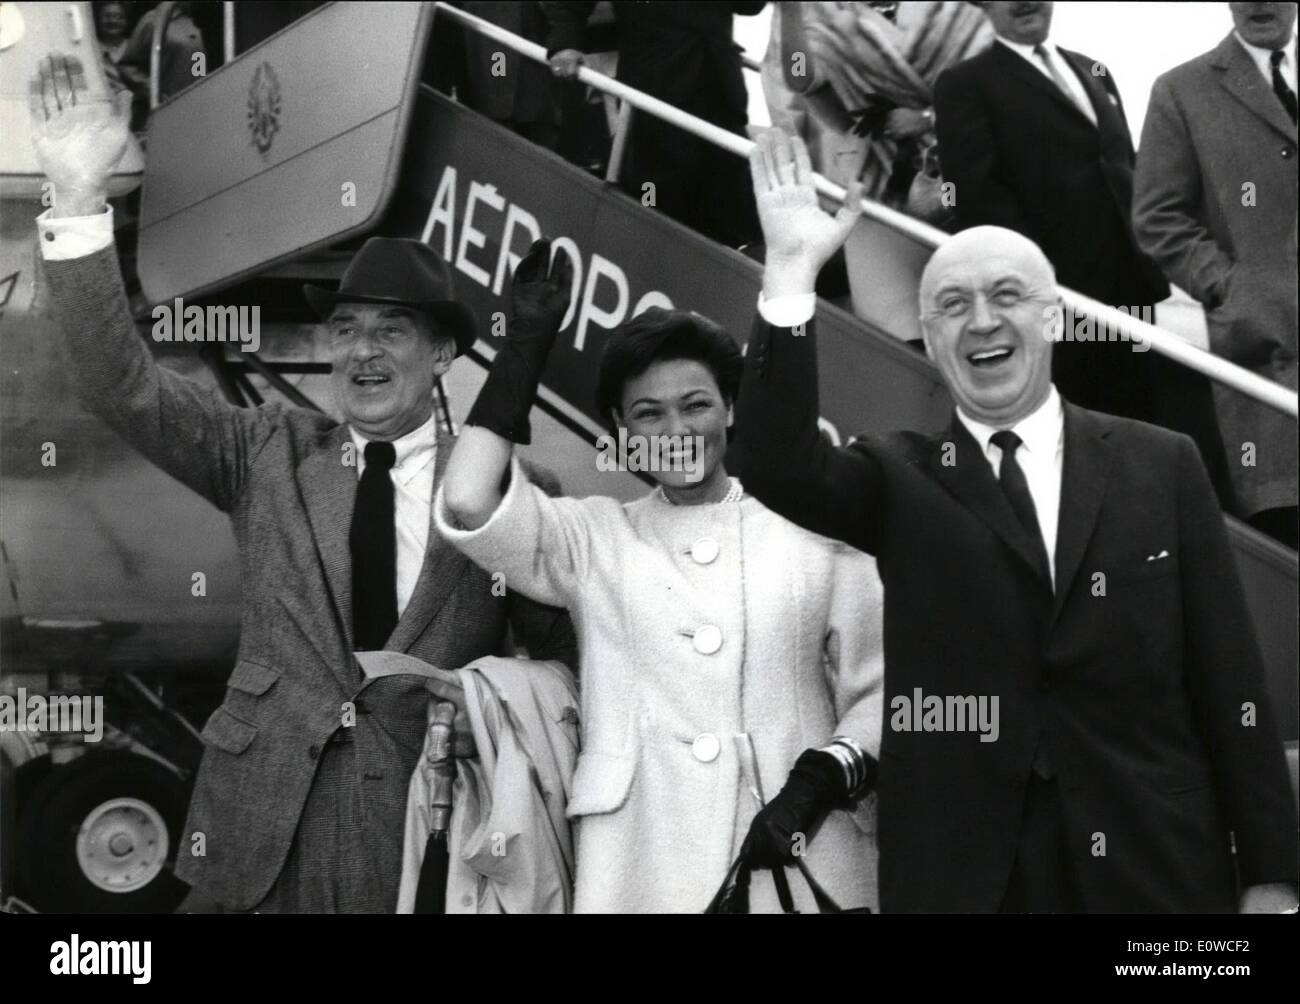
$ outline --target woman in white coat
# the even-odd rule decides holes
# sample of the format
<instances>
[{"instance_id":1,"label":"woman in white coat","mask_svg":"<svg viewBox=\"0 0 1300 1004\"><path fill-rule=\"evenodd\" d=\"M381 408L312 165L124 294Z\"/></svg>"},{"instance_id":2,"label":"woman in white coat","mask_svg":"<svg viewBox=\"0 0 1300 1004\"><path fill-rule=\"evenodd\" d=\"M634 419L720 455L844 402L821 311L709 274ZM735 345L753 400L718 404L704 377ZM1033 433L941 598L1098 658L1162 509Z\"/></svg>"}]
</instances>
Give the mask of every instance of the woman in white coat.
<instances>
[{"instance_id":1,"label":"woman in white coat","mask_svg":"<svg viewBox=\"0 0 1300 1004\"><path fill-rule=\"evenodd\" d=\"M802 530L748 496L722 465L743 361L731 337L699 315L653 308L612 333L601 363L597 399L630 442L663 447L657 488L629 505L609 498L553 499L532 487L512 457L512 444L529 442L528 414L541 370L567 305L571 267L561 255L548 271L549 245L537 242L516 271L511 329L451 457L435 503L435 523L446 538L486 570L503 573L509 587L539 601L568 607L579 635L583 744L566 812L576 823L576 912L698 912L708 904L738 853L759 868L782 865L800 853L812 874L841 907L877 906L873 815L861 798L873 783L881 729L883 591L871 557ZM779 909L772 882L760 870L752 881L751 910ZM799 910L817 909L803 880L791 871L790 886ZM760 790L771 800L760 813L743 737L753 744Z\"/></svg>"}]
</instances>

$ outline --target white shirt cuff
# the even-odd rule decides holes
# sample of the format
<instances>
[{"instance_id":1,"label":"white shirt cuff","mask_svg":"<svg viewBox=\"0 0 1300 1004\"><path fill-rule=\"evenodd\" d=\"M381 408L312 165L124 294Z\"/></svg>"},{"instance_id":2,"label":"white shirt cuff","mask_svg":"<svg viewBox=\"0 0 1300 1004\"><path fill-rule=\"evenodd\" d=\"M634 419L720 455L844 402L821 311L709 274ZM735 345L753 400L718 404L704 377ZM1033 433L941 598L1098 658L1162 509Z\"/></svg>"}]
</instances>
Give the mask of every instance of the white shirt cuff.
<instances>
[{"instance_id":1,"label":"white shirt cuff","mask_svg":"<svg viewBox=\"0 0 1300 1004\"><path fill-rule=\"evenodd\" d=\"M816 302L816 293L787 295L766 300L760 291L758 306L759 314L766 322L776 327L790 328L811 320L815 314Z\"/></svg>"},{"instance_id":2,"label":"white shirt cuff","mask_svg":"<svg viewBox=\"0 0 1300 1004\"><path fill-rule=\"evenodd\" d=\"M107 206L104 212L90 216L55 218L51 217L52 209L48 209L36 218L40 238L39 242L43 259L52 261L67 260L87 256L109 247L113 242L113 211L111 206Z\"/></svg>"}]
</instances>

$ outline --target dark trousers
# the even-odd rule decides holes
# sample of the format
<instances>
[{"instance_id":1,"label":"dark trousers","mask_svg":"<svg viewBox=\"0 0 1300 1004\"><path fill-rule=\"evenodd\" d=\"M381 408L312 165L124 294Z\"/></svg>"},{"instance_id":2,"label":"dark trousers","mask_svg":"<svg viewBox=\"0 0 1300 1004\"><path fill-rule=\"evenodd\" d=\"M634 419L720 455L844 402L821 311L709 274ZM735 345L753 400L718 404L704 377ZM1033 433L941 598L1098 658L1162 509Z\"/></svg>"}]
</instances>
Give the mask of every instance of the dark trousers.
<instances>
[{"instance_id":1,"label":"dark trousers","mask_svg":"<svg viewBox=\"0 0 1300 1004\"><path fill-rule=\"evenodd\" d=\"M646 183L654 185L654 208L705 236L733 248L762 240L748 161L650 115L633 111L620 176L621 188L639 202L646 204ZM677 84L669 86L655 74L630 63L620 54L619 81L643 90L721 128L744 137L746 130L746 111L743 100L744 88L740 65L703 67L688 90Z\"/></svg>"},{"instance_id":2,"label":"dark trousers","mask_svg":"<svg viewBox=\"0 0 1300 1004\"><path fill-rule=\"evenodd\" d=\"M748 163L740 157L648 115L634 114L628 138L627 153L619 175L622 188L631 196L646 205L647 183L653 185L653 207L701 234L732 248L762 239ZM729 130L743 134L743 123Z\"/></svg>"},{"instance_id":3,"label":"dark trousers","mask_svg":"<svg viewBox=\"0 0 1300 1004\"><path fill-rule=\"evenodd\" d=\"M366 840L352 736L345 727L324 747L317 770L294 840L282 871L266 897L253 910L258 913L395 913L400 875L387 872Z\"/></svg>"},{"instance_id":4,"label":"dark trousers","mask_svg":"<svg viewBox=\"0 0 1300 1004\"><path fill-rule=\"evenodd\" d=\"M1199 373L1168 358L1150 351L1152 390L1152 423L1186 434L1196 443L1222 509L1234 514L1238 511L1229 471L1226 452L1219 426L1210 379Z\"/></svg>"},{"instance_id":5,"label":"dark trousers","mask_svg":"<svg viewBox=\"0 0 1300 1004\"><path fill-rule=\"evenodd\" d=\"M555 149L565 159L585 170L603 175L608 159L611 141L603 101L589 101L586 86L576 81L559 81L558 86L560 101L561 124Z\"/></svg>"},{"instance_id":6,"label":"dark trousers","mask_svg":"<svg viewBox=\"0 0 1300 1004\"><path fill-rule=\"evenodd\" d=\"M1028 780L1017 850L1009 884L999 912L1012 914L1031 913L1080 913L1084 911L1082 899L1069 855L1057 782L1031 774Z\"/></svg>"}]
</instances>

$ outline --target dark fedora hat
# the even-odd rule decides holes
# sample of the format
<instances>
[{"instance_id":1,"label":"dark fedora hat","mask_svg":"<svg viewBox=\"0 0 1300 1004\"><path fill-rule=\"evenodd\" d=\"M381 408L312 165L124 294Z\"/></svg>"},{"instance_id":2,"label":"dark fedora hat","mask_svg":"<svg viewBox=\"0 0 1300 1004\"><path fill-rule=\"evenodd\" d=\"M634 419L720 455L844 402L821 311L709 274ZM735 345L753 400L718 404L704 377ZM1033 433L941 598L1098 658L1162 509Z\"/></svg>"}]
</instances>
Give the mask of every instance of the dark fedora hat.
<instances>
[{"instance_id":1,"label":"dark fedora hat","mask_svg":"<svg viewBox=\"0 0 1300 1004\"><path fill-rule=\"evenodd\" d=\"M322 319L327 319L336 304L346 302L402 305L427 312L437 323L439 333L451 335L455 340L458 355L466 353L477 337L477 323L474 312L456 300L451 269L441 256L427 245L417 240L376 236L369 238L353 258L344 272L338 290L330 290L310 284L304 285L304 295Z\"/></svg>"}]
</instances>

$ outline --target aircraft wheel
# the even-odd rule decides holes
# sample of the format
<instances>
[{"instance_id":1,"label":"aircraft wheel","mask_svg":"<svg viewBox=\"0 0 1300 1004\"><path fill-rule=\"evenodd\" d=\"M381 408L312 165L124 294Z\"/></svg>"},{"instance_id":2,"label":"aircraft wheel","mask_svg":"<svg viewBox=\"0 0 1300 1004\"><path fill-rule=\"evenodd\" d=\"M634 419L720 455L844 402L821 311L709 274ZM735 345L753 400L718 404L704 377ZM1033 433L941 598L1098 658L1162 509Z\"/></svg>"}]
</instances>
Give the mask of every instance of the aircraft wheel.
<instances>
[{"instance_id":1,"label":"aircraft wheel","mask_svg":"<svg viewBox=\"0 0 1300 1004\"><path fill-rule=\"evenodd\" d=\"M52 771L34 789L30 802L21 812L19 843L19 878L32 904L42 911L90 913L168 913L180 903L189 888L175 877L171 868L188 801L186 784L160 764L131 752L90 753Z\"/></svg>"}]
</instances>

